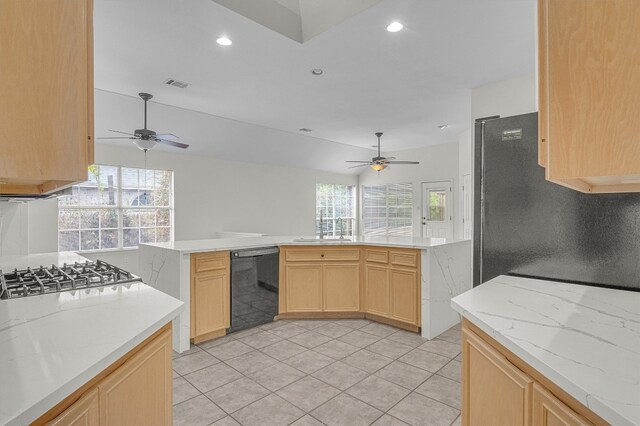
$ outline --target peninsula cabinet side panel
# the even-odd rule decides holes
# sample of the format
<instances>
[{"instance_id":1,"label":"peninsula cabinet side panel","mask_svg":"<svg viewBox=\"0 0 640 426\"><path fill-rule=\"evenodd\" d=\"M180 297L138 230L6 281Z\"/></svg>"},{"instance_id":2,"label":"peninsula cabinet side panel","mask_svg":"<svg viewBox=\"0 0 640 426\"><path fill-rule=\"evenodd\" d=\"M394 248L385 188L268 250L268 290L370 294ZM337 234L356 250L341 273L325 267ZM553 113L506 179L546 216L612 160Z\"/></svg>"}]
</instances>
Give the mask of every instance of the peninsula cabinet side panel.
<instances>
[{"instance_id":1,"label":"peninsula cabinet side panel","mask_svg":"<svg viewBox=\"0 0 640 426\"><path fill-rule=\"evenodd\" d=\"M462 397L462 426L488 425L531 426L531 407L533 379L515 367L501 354L469 330L463 329Z\"/></svg>"}]
</instances>

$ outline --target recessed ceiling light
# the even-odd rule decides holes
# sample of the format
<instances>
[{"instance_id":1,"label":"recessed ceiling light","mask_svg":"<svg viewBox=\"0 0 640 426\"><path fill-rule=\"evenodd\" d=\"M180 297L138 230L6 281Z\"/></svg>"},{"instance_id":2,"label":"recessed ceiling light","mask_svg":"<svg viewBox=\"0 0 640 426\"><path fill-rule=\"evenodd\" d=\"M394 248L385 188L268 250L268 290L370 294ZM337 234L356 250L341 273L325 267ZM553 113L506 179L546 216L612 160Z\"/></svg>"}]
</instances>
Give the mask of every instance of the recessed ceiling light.
<instances>
[{"instance_id":1,"label":"recessed ceiling light","mask_svg":"<svg viewBox=\"0 0 640 426\"><path fill-rule=\"evenodd\" d=\"M232 45L232 41L227 37L223 36L221 37L220 37L215 41L220 45L224 46L228 46Z\"/></svg>"},{"instance_id":2,"label":"recessed ceiling light","mask_svg":"<svg viewBox=\"0 0 640 426\"><path fill-rule=\"evenodd\" d=\"M393 22L387 26L387 31L390 32L397 32L402 30L404 25L399 22L395 21L396 22Z\"/></svg>"},{"instance_id":3,"label":"recessed ceiling light","mask_svg":"<svg viewBox=\"0 0 640 426\"><path fill-rule=\"evenodd\" d=\"M449 127L449 125L445 124L441 124L443 125L439 125L438 128L438 129L443 130Z\"/></svg>"},{"instance_id":4,"label":"recessed ceiling light","mask_svg":"<svg viewBox=\"0 0 640 426\"><path fill-rule=\"evenodd\" d=\"M322 69L316 68L311 70L311 73L316 76L322 75L324 71Z\"/></svg>"}]
</instances>

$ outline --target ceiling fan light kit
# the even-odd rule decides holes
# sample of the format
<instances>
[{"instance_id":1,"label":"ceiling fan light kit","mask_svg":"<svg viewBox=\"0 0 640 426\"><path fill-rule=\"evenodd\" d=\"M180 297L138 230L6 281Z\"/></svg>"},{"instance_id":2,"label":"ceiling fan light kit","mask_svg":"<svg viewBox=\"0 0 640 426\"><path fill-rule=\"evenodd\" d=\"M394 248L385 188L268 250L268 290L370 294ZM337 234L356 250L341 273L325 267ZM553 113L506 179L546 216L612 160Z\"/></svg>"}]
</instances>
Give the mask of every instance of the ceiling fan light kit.
<instances>
[{"instance_id":1,"label":"ceiling fan light kit","mask_svg":"<svg viewBox=\"0 0 640 426\"><path fill-rule=\"evenodd\" d=\"M348 160L345 162L352 163L361 163L354 166L348 168L355 168L360 167L369 166L375 171L379 172L387 168L391 164L419 164L419 162L411 161L393 161L396 157L385 157L381 156L380 139L383 134L382 132L376 132L375 135L377 138L377 156L372 158L371 161L366 161Z\"/></svg>"},{"instance_id":2,"label":"ceiling fan light kit","mask_svg":"<svg viewBox=\"0 0 640 426\"><path fill-rule=\"evenodd\" d=\"M158 134L154 131L147 128L147 102L154 97L150 94L142 92L137 95L144 101L144 129L136 129L133 134L125 132L110 129L109 131L116 133L127 135L127 137L101 137L96 139L132 139L135 146L144 151L145 152L154 147L159 143L184 149L190 147L188 145L177 141L178 137L175 135L170 133L166 134Z\"/></svg>"}]
</instances>

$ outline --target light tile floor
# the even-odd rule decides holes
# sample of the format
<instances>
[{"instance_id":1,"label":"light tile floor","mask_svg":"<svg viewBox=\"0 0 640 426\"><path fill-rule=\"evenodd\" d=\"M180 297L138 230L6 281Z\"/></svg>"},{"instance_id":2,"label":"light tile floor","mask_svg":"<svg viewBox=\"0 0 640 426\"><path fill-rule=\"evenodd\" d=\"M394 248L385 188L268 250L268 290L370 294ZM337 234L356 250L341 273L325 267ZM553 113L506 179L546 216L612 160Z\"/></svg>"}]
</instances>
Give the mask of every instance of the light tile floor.
<instances>
[{"instance_id":1,"label":"light tile floor","mask_svg":"<svg viewBox=\"0 0 640 426\"><path fill-rule=\"evenodd\" d=\"M277 321L195 346L183 354L174 353L174 425L242 425L246 426L313 425L347 426L368 425L459 425L461 397L460 329L457 325L430 342L413 333L363 319L319 320Z\"/></svg>"}]
</instances>

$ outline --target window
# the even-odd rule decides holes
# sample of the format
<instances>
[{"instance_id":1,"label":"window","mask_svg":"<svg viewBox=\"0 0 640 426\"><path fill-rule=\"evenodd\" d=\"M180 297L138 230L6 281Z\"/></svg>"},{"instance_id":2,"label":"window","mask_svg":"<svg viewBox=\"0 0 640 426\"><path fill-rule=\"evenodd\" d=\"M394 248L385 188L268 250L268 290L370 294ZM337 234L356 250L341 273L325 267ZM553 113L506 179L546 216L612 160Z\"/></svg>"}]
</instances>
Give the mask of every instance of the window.
<instances>
[{"instance_id":1,"label":"window","mask_svg":"<svg viewBox=\"0 0 640 426\"><path fill-rule=\"evenodd\" d=\"M89 167L88 180L72 187L72 194L58 197L58 251L86 251L131 248L137 247L139 243L167 242L172 240L173 208L173 172L161 170L149 170L114 166L94 165Z\"/></svg>"},{"instance_id":2,"label":"window","mask_svg":"<svg viewBox=\"0 0 640 426\"><path fill-rule=\"evenodd\" d=\"M412 220L413 200L413 191L411 183L400 183L394 184L363 186L362 203L363 229L364 235L385 236L413 236Z\"/></svg>"},{"instance_id":3,"label":"window","mask_svg":"<svg viewBox=\"0 0 640 426\"><path fill-rule=\"evenodd\" d=\"M340 225L338 219L341 218L342 222L343 235L348 236L352 236L355 228L355 186L317 183L316 186L316 235L320 235L320 216L322 213L324 236L340 236Z\"/></svg>"}]
</instances>

